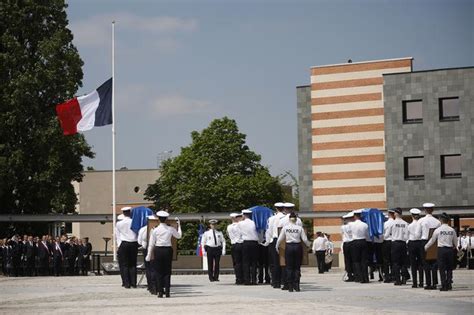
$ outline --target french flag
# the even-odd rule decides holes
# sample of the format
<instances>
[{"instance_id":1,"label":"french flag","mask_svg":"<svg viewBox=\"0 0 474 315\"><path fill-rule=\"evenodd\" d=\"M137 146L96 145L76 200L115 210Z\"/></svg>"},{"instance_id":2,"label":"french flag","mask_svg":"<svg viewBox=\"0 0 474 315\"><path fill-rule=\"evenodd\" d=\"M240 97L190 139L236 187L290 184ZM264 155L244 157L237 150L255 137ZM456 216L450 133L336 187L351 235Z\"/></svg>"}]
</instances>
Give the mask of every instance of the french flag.
<instances>
[{"instance_id":1,"label":"french flag","mask_svg":"<svg viewBox=\"0 0 474 315\"><path fill-rule=\"evenodd\" d=\"M86 131L98 126L103 126L112 124L112 77L98 88L89 94L77 97L74 98L56 106L56 112L64 135L71 135L75 134L79 131Z\"/></svg>"}]
</instances>

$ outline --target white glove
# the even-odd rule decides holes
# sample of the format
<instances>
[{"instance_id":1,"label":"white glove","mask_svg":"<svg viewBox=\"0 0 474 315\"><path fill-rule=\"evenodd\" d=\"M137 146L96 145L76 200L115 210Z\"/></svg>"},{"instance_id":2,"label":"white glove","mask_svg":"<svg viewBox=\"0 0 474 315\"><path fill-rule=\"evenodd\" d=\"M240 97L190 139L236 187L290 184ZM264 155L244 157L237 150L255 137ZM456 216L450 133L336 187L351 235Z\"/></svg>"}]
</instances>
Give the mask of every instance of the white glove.
<instances>
[{"instance_id":1,"label":"white glove","mask_svg":"<svg viewBox=\"0 0 474 315\"><path fill-rule=\"evenodd\" d=\"M225 251L223 249L222 254L222 256L225 256Z\"/></svg>"},{"instance_id":2,"label":"white glove","mask_svg":"<svg viewBox=\"0 0 474 315\"><path fill-rule=\"evenodd\" d=\"M151 257L152 256L148 255L145 257L145 261L150 262L151 261Z\"/></svg>"},{"instance_id":3,"label":"white glove","mask_svg":"<svg viewBox=\"0 0 474 315\"><path fill-rule=\"evenodd\" d=\"M177 217L175 217L175 221L179 224L180 224L180 219Z\"/></svg>"}]
</instances>

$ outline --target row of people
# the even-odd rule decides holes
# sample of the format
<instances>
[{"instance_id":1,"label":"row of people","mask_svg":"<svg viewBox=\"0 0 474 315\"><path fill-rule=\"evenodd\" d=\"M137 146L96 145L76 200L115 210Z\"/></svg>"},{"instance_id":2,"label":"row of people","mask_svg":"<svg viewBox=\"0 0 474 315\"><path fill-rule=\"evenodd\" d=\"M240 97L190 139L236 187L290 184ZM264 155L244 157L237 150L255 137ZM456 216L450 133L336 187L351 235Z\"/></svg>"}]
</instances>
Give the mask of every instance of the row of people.
<instances>
[{"instance_id":1,"label":"row of people","mask_svg":"<svg viewBox=\"0 0 474 315\"><path fill-rule=\"evenodd\" d=\"M379 274L381 280L387 283L392 282L396 285L405 285L409 277L407 265L411 267L412 288L423 287L427 290L437 289L438 280L437 273L439 267L441 282L440 290L445 291L452 289L452 271L454 267L455 255L458 241L455 230L448 225L450 219L448 215L443 213L438 220L432 216L434 204L425 202L424 207L426 215L420 219L421 211L415 208L411 209L412 222L409 224L402 219L402 208L388 209L388 218L384 225L384 232L378 237L369 237L368 225L361 220L362 210L353 211L343 216L344 224L341 228L345 266L348 277L347 281L354 281L362 283L369 283L368 262L374 258L378 263L382 262L382 267ZM438 250L437 259L426 256L427 249L437 241ZM430 230L434 231L430 238Z\"/></svg>"},{"instance_id":2,"label":"row of people","mask_svg":"<svg viewBox=\"0 0 474 315\"><path fill-rule=\"evenodd\" d=\"M66 235L54 238L49 235L45 235L40 238L29 235L20 236L15 235L9 239L0 240L0 256L2 271L4 275L13 277L24 276L48 276L52 275L56 276L69 275L86 275L90 269L90 262L92 246L87 237L83 239L79 239L74 236L68 239Z\"/></svg>"}]
</instances>

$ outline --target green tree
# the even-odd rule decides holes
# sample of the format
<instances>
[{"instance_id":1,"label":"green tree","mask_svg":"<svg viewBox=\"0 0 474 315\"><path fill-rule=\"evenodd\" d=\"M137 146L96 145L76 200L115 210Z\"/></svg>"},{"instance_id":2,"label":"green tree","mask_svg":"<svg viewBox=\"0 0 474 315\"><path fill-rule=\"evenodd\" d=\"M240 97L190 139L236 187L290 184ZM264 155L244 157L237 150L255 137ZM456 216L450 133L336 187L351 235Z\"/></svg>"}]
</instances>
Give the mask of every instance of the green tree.
<instances>
[{"instance_id":1,"label":"green tree","mask_svg":"<svg viewBox=\"0 0 474 315\"><path fill-rule=\"evenodd\" d=\"M6 0L0 2L0 202L0 213L29 213L68 212L73 211L77 200L71 181L81 181L82 156L93 158L93 154L82 135L63 136L55 112L55 105L73 97L81 83L83 62L72 42L73 37L67 26L66 4L61 0L40 1L28 0Z\"/></svg>"},{"instance_id":2,"label":"green tree","mask_svg":"<svg viewBox=\"0 0 474 315\"><path fill-rule=\"evenodd\" d=\"M200 132L195 131L191 133L192 142L189 146L182 148L180 155L162 162L160 169L162 175L155 183L149 186L145 193L146 199L154 201L157 209L167 208L172 211L187 213L210 212L229 212L236 211L256 205L264 205L271 206L282 199L282 188L278 177L271 176L268 169L261 164L261 157L249 149L245 142L246 136L239 132L237 124L234 120L225 117L211 122L207 128ZM181 244L186 250L189 245L194 246L197 236L191 235L185 235Z\"/></svg>"}]
</instances>

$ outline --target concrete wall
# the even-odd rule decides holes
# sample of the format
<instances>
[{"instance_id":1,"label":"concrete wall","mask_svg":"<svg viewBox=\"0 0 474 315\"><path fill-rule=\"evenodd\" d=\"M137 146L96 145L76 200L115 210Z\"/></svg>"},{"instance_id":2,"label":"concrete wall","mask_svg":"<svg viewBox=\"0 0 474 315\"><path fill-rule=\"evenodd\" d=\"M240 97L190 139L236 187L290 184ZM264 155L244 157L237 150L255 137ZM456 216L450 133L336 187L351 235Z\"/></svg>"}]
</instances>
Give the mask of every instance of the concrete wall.
<instances>
[{"instance_id":1,"label":"concrete wall","mask_svg":"<svg viewBox=\"0 0 474 315\"><path fill-rule=\"evenodd\" d=\"M387 197L388 207L420 207L423 202L431 201L438 206L451 206L474 205L474 164L473 160L474 144L474 68L438 70L409 73L384 75L384 101L385 115L386 165ZM458 96L460 100L460 120L439 122L439 107L438 98ZM403 124L402 109L402 100L423 99L423 122L419 124ZM440 156L445 154L461 154L462 166L462 177L445 179L441 177L441 163ZM424 180L404 180L404 158L408 156L424 156Z\"/></svg>"},{"instance_id":2,"label":"concrete wall","mask_svg":"<svg viewBox=\"0 0 474 315\"><path fill-rule=\"evenodd\" d=\"M299 200L300 210L305 211L311 211L313 194L312 189L312 141L311 118L311 86L301 86L297 88L297 111L298 145L298 168L299 190Z\"/></svg>"}]
</instances>

